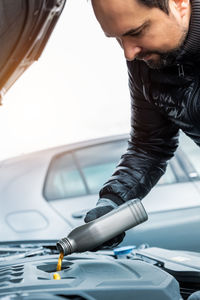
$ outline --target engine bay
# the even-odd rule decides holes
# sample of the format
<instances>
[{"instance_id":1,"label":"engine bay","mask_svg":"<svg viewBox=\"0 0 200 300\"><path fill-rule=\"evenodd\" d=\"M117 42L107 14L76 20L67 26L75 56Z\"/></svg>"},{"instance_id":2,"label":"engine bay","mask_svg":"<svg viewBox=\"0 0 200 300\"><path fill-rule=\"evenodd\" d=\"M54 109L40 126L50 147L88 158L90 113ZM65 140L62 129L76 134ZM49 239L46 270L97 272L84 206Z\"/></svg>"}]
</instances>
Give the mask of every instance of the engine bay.
<instances>
[{"instance_id":1,"label":"engine bay","mask_svg":"<svg viewBox=\"0 0 200 300\"><path fill-rule=\"evenodd\" d=\"M75 300L126 299L137 299L144 300L148 299L159 300L165 300L172 299L174 300L187 299L190 294L198 289L198 285L190 287L187 279L187 284L180 283L181 279L191 274L193 266L190 267L183 264L184 256L188 264L192 253L155 248L134 249L128 253L118 252L111 250L104 250L96 252L89 252L73 254L64 257L61 271L58 271L61 280L54 280L59 254L53 243L23 243L0 245L0 299L71 299ZM192 256L199 260L198 254ZM181 265L182 270L181 277L179 268ZM193 268L193 278L196 271ZM172 259L177 257L177 261Z\"/></svg>"}]
</instances>

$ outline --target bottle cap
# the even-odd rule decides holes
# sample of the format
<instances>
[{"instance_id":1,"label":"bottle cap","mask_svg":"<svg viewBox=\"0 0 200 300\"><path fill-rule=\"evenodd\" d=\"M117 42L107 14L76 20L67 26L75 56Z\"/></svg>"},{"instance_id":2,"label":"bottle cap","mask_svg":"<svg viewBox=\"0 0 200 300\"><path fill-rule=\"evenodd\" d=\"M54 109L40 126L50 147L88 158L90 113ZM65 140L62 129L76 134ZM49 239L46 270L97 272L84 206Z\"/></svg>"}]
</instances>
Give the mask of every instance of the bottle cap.
<instances>
[{"instance_id":1,"label":"bottle cap","mask_svg":"<svg viewBox=\"0 0 200 300\"><path fill-rule=\"evenodd\" d=\"M131 246L127 246L115 248L113 249L114 255L126 255L132 252L132 250L136 248L137 247L133 245Z\"/></svg>"}]
</instances>

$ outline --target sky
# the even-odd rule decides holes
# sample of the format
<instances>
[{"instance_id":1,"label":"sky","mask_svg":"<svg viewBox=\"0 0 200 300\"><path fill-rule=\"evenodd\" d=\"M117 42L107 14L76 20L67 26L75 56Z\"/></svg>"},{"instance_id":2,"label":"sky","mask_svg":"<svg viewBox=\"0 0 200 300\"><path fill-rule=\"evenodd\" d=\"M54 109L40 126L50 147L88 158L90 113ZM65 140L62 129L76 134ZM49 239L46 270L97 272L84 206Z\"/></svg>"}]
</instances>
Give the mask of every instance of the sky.
<instances>
[{"instance_id":1,"label":"sky","mask_svg":"<svg viewBox=\"0 0 200 300\"><path fill-rule=\"evenodd\" d=\"M40 59L31 66L12 87L5 96L3 104L0 108L0 136L1 140L0 159L6 158L51 147L94 138L116 134L126 133L130 131L130 101L126 63L122 51L114 39L106 38L94 16L90 2L86 0L68 0L55 28Z\"/></svg>"}]
</instances>

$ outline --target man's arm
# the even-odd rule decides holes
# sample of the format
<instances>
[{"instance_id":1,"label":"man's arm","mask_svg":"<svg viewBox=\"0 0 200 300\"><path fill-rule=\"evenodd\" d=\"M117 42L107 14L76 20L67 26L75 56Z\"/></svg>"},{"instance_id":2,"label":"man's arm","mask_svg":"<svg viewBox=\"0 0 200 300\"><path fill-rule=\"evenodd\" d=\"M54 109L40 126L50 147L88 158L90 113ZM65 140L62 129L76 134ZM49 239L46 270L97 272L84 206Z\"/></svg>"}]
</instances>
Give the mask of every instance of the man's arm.
<instances>
[{"instance_id":1,"label":"man's arm","mask_svg":"<svg viewBox=\"0 0 200 300\"><path fill-rule=\"evenodd\" d=\"M89 211L85 218L85 222L89 222L107 213L118 206L131 199L139 198L141 200L151 189L155 185L166 170L167 162L173 155L178 145L178 128L166 118L149 102L145 98L143 91L143 85L141 81L137 67L132 71L132 65L128 63L129 71L129 77L131 97L131 128L130 139L128 143L128 148L126 152L122 157L112 176L104 185L100 192L100 198L97 203L96 207ZM105 243L102 247L112 247L117 245L124 239L125 233Z\"/></svg>"},{"instance_id":2,"label":"man's arm","mask_svg":"<svg viewBox=\"0 0 200 300\"><path fill-rule=\"evenodd\" d=\"M106 198L113 201L119 205L124 202L134 198L138 198L142 199L151 189L155 185L166 170L167 162L173 155L178 145L178 128L174 124L158 111L156 107L147 100L145 98L143 91L143 84L139 72L139 62L128 62L129 78L129 82L131 97L131 131L127 152L122 157L117 167L112 176L104 185L100 192L100 198Z\"/></svg>"}]
</instances>

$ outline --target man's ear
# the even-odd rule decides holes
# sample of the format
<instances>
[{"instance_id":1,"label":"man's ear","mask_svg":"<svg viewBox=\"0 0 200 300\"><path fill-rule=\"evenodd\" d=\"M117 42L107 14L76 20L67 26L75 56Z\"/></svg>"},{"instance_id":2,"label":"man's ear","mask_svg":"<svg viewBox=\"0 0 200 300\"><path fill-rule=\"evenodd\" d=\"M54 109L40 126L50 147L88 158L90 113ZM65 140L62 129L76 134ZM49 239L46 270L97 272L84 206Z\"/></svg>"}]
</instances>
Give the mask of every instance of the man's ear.
<instances>
[{"instance_id":1,"label":"man's ear","mask_svg":"<svg viewBox=\"0 0 200 300\"><path fill-rule=\"evenodd\" d=\"M172 0L173 4L174 4L175 8L178 12L181 18L185 16L187 13L190 6L190 0Z\"/></svg>"}]
</instances>

